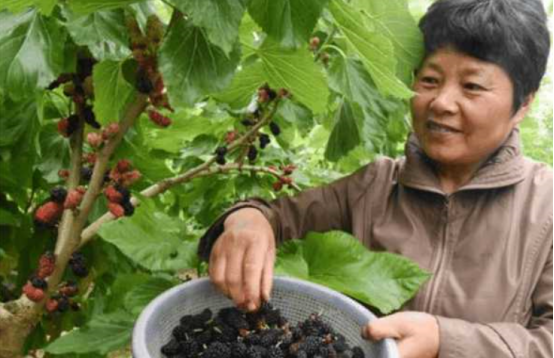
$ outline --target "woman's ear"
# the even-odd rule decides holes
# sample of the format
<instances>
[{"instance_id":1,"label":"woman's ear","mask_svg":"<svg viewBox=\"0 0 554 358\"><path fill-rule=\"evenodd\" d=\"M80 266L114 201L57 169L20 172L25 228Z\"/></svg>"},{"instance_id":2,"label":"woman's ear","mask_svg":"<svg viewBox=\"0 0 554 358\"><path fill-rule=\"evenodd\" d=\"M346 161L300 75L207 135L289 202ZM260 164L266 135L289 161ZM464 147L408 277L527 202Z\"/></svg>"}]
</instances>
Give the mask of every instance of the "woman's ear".
<instances>
[{"instance_id":1,"label":"woman's ear","mask_svg":"<svg viewBox=\"0 0 554 358\"><path fill-rule=\"evenodd\" d=\"M529 94L525 99L518 110L516 111L512 117L512 121L514 122L514 126L519 124L526 116L530 109L535 97L536 92L532 92L534 93Z\"/></svg>"}]
</instances>

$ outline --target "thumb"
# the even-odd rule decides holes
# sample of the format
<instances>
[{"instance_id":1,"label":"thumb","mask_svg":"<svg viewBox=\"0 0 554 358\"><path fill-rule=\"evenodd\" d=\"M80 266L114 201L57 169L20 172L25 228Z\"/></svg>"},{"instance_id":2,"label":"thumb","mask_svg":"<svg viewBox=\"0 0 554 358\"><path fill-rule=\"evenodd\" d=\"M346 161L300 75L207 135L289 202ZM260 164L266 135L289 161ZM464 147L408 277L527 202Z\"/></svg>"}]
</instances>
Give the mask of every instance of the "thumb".
<instances>
[{"instance_id":1,"label":"thumb","mask_svg":"<svg viewBox=\"0 0 554 358\"><path fill-rule=\"evenodd\" d=\"M391 338L400 339L401 335L398 329L398 325L395 323L394 319L390 316L381 318L369 323L363 327L362 331L362 335L365 339L374 340L381 340L385 338Z\"/></svg>"}]
</instances>

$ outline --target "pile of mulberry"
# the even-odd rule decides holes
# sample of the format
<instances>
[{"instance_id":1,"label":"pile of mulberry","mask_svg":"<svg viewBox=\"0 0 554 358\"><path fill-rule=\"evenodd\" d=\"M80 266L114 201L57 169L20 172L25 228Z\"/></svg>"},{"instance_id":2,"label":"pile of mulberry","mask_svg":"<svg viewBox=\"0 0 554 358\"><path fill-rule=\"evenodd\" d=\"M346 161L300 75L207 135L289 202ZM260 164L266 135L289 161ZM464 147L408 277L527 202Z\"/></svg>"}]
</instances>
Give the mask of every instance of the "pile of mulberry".
<instances>
[{"instance_id":1,"label":"pile of mulberry","mask_svg":"<svg viewBox=\"0 0 554 358\"><path fill-rule=\"evenodd\" d=\"M365 358L363 350L359 347L352 347L347 344L344 336L338 333L317 314L312 314L305 320L295 325L291 325L281 314L280 310L275 308L269 303L264 303L257 312L246 313L235 307L222 308L215 316L209 308L195 315L186 315L180 318L179 323L172 331L171 337L167 337L167 343L160 348L163 356L170 358L184 357L189 358Z\"/></svg>"}]
</instances>

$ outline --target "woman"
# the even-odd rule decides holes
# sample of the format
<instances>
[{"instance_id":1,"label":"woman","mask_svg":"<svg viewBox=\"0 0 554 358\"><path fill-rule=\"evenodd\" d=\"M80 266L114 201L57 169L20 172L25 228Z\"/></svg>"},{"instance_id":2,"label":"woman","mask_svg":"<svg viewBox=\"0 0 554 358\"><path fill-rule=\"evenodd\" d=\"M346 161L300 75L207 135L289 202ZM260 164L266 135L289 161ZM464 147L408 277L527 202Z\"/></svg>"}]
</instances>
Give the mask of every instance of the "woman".
<instances>
[{"instance_id":1,"label":"woman","mask_svg":"<svg viewBox=\"0 0 554 358\"><path fill-rule=\"evenodd\" d=\"M351 232L370 249L394 252L408 257L433 274L432 278L400 312L380 319L362 329L367 339L396 338L402 358L454 357L550 357L552 353L552 171L543 165L524 158L520 152L517 126L525 116L545 70L550 45L544 10L539 0L439 0L432 5L419 24L424 35L426 55L416 76L411 106L414 132L406 143L406 158L377 160L352 175L324 187L306 191L293 198L282 198L270 203L258 198L237 204L215 223L201 240L199 254L210 261L210 276L214 283L240 306L252 311L270 296L276 242L302 237L309 231L343 230Z\"/></svg>"}]
</instances>

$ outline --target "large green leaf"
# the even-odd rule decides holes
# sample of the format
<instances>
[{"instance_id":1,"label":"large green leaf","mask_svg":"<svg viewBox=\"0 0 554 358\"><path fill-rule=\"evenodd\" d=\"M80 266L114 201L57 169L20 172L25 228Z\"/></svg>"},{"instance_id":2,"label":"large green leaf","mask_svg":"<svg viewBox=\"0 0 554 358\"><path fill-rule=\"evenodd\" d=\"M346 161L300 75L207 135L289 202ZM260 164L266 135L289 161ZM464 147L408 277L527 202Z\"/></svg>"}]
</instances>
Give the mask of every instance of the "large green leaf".
<instances>
[{"instance_id":1,"label":"large green leaf","mask_svg":"<svg viewBox=\"0 0 554 358\"><path fill-rule=\"evenodd\" d=\"M111 122L115 122L119 120L119 114L125 107L128 102L135 93L133 87L125 80L123 70L123 63L109 60L106 60L94 66L93 75L93 80L95 92L94 110L97 121L103 125Z\"/></svg>"},{"instance_id":2,"label":"large green leaf","mask_svg":"<svg viewBox=\"0 0 554 358\"><path fill-rule=\"evenodd\" d=\"M380 96L368 72L360 61L352 58L347 58L337 57L330 66L328 71L329 79L329 87L334 91L342 94L351 101L358 104L363 107L372 105L376 98Z\"/></svg>"},{"instance_id":3,"label":"large green leaf","mask_svg":"<svg viewBox=\"0 0 554 358\"><path fill-rule=\"evenodd\" d=\"M163 76L172 105L191 105L204 96L221 90L228 85L231 80L240 59L238 41L228 57L222 49L210 43L204 29L193 26L182 18L175 22L161 47L159 55L159 68Z\"/></svg>"},{"instance_id":4,"label":"large green leaf","mask_svg":"<svg viewBox=\"0 0 554 358\"><path fill-rule=\"evenodd\" d=\"M410 98L413 94L404 83L396 77L396 67L397 61L394 54L394 47L391 41L386 37L380 33L373 31L367 26L362 14L341 0L333 0L329 7L337 25L341 31L350 47L359 55L372 77L380 91L385 95L389 95L401 98Z\"/></svg>"},{"instance_id":5,"label":"large green leaf","mask_svg":"<svg viewBox=\"0 0 554 358\"><path fill-rule=\"evenodd\" d=\"M267 77L264 71L262 63L258 61L250 65L242 67L235 75L230 86L222 92L217 94L214 96L217 100L228 103L233 108L241 108L247 106L251 101L255 95L257 88L267 81Z\"/></svg>"},{"instance_id":6,"label":"large green leaf","mask_svg":"<svg viewBox=\"0 0 554 358\"><path fill-rule=\"evenodd\" d=\"M376 308L382 313L386 314L398 309L408 300L413 297L419 288L431 276L410 260L392 253L368 251L357 239L346 233L334 231L326 233L309 233L304 240L297 240L286 242L283 248L279 250L276 273L300 278L324 285L355 298ZM304 264L298 264L296 260L303 260Z\"/></svg>"},{"instance_id":7,"label":"large green leaf","mask_svg":"<svg viewBox=\"0 0 554 358\"><path fill-rule=\"evenodd\" d=\"M336 117L337 119L328 141L325 153L325 158L331 161L336 161L360 144L360 130L357 123L353 105L345 99L337 111Z\"/></svg>"},{"instance_id":8,"label":"large green leaf","mask_svg":"<svg viewBox=\"0 0 554 358\"><path fill-rule=\"evenodd\" d=\"M159 277L151 277L148 281L134 287L126 294L125 302L125 306L127 310L137 315L144 309L144 307L160 294L176 285L178 282Z\"/></svg>"},{"instance_id":9,"label":"large green leaf","mask_svg":"<svg viewBox=\"0 0 554 358\"><path fill-rule=\"evenodd\" d=\"M161 129L150 126L145 131L145 145L152 149L157 149L166 151L170 153L178 153L184 149L186 151L186 143L192 140L199 135L208 134L217 137L223 137L223 135L229 128L235 120L231 117L227 116L219 118L215 116L192 115L189 111L184 110L168 116L172 119L172 125L166 128Z\"/></svg>"},{"instance_id":10,"label":"large green leaf","mask_svg":"<svg viewBox=\"0 0 554 358\"><path fill-rule=\"evenodd\" d=\"M237 107L246 105L255 93L256 88L266 82L273 88L285 88L290 91L294 99L308 107L315 113L321 113L325 111L329 93L326 79L320 66L314 62L313 57L307 49L302 48L295 50L282 48L274 41L268 38L257 51L260 61L246 67L238 73L228 89L215 97Z\"/></svg>"},{"instance_id":11,"label":"large green leaf","mask_svg":"<svg viewBox=\"0 0 554 358\"><path fill-rule=\"evenodd\" d=\"M184 223L167 215L159 210L151 199L144 198L141 204L136 210L133 216L119 219L103 225L98 232L103 240L107 241L118 247L123 253L141 266L153 271L175 271L181 269L196 267L196 243L183 240L183 233Z\"/></svg>"},{"instance_id":12,"label":"large green leaf","mask_svg":"<svg viewBox=\"0 0 554 358\"><path fill-rule=\"evenodd\" d=\"M328 0L253 0L248 3L248 10L251 16L263 29L268 35L272 37L284 47L297 47L306 44Z\"/></svg>"},{"instance_id":13,"label":"large green leaf","mask_svg":"<svg viewBox=\"0 0 554 358\"><path fill-rule=\"evenodd\" d=\"M218 46L227 54L231 52L238 37L240 23L244 13L245 8L242 0L173 0L172 3L180 10L188 15L195 26L204 28L211 43Z\"/></svg>"},{"instance_id":14,"label":"large green leaf","mask_svg":"<svg viewBox=\"0 0 554 358\"><path fill-rule=\"evenodd\" d=\"M93 316L92 320L83 327L69 332L54 341L45 348L46 352L54 354L79 354L93 352L97 352L101 354L106 354L114 350L125 346L129 344L135 319L135 316L123 310L121 310L107 314L102 314Z\"/></svg>"},{"instance_id":15,"label":"large green leaf","mask_svg":"<svg viewBox=\"0 0 554 358\"><path fill-rule=\"evenodd\" d=\"M144 1L146 0L85 0L87 1L79 0L70 0L70 6L73 11L78 14L86 14L94 12L101 10L106 10L124 7L135 3Z\"/></svg>"},{"instance_id":16,"label":"large green leaf","mask_svg":"<svg viewBox=\"0 0 554 358\"><path fill-rule=\"evenodd\" d=\"M130 55L128 35L127 29L125 23L124 13L122 9L99 11L83 16L68 15L69 19L66 26L74 42L78 45L87 46L95 58L100 61L109 59L112 60L122 60Z\"/></svg>"},{"instance_id":17,"label":"large green leaf","mask_svg":"<svg viewBox=\"0 0 554 358\"><path fill-rule=\"evenodd\" d=\"M423 54L423 39L421 34L414 19L410 13L407 1L403 0L375 1L355 0L352 5L363 10L362 11L369 19L370 24L374 26L375 30L379 32L388 38L394 46L395 56L398 61L397 68L397 73L400 78L405 84L410 85L413 72L419 65Z\"/></svg>"},{"instance_id":18,"label":"large green leaf","mask_svg":"<svg viewBox=\"0 0 554 358\"><path fill-rule=\"evenodd\" d=\"M0 13L0 88L4 89L12 98L20 98L26 96L32 96L37 89L44 88L61 73L64 63L64 45L67 34L54 18L45 17L36 10L30 10L19 14L11 14L5 11Z\"/></svg>"},{"instance_id":19,"label":"large green leaf","mask_svg":"<svg viewBox=\"0 0 554 358\"><path fill-rule=\"evenodd\" d=\"M25 192L27 188L31 187L33 171L33 166L38 155L38 143L37 139L40 128L40 123L39 114L42 110L42 100L40 96L36 98L30 98L20 102L14 102L7 98L0 106L0 113L2 113L2 119L0 120L1 140L2 146L0 146L0 192L8 192L15 196L18 202L26 196ZM16 139L14 141L4 135L5 130Z\"/></svg>"}]
</instances>

